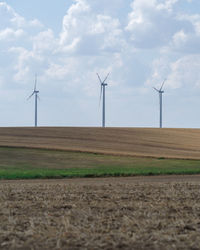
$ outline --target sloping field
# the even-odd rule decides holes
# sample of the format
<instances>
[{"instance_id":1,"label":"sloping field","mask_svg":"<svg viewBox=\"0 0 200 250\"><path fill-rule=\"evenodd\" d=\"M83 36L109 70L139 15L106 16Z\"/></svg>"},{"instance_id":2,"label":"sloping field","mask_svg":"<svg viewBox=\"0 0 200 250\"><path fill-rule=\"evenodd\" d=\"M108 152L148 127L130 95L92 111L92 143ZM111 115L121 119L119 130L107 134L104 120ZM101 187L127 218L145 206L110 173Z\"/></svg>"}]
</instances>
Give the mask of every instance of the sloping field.
<instances>
[{"instance_id":1,"label":"sloping field","mask_svg":"<svg viewBox=\"0 0 200 250\"><path fill-rule=\"evenodd\" d=\"M0 146L28 147L33 148L42 148L64 150L110 154L135 156L158 157L192 159L200 159L200 129L168 129L146 128L108 128L64 127L47 127L31 128L25 127L23 128L0 128Z\"/></svg>"}]
</instances>

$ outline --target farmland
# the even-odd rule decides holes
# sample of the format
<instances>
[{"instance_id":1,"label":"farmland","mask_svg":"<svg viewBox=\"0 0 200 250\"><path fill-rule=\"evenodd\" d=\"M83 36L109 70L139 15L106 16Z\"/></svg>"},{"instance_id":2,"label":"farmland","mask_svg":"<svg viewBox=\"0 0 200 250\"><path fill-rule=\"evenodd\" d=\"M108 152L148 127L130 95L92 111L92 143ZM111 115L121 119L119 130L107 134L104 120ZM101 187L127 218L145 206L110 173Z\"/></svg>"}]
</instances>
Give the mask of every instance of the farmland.
<instances>
[{"instance_id":1,"label":"farmland","mask_svg":"<svg viewBox=\"0 0 200 250\"><path fill-rule=\"evenodd\" d=\"M193 174L200 174L200 130L188 129L164 129L94 128L0 128L0 202L0 249L7 249L199 249L200 213L200 175L190 175ZM71 179L71 177L100 177L98 178L79 178ZM115 176L135 176L133 177L117 177ZM55 179L55 178L69 177L65 179ZM110 178L101 178L103 175Z\"/></svg>"},{"instance_id":2,"label":"farmland","mask_svg":"<svg viewBox=\"0 0 200 250\"><path fill-rule=\"evenodd\" d=\"M0 249L6 249L117 249L200 249L200 222L199 215L200 211L199 176L178 178L173 177L143 177L92 179L28 181L1 181L0 184L0 218L1 222L0 227Z\"/></svg>"},{"instance_id":3,"label":"farmland","mask_svg":"<svg viewBox=\"0 0 200 250\"><path fill-rule=\"evenodd\" d=\"M38 128L0 128L0 146L11 146L18 147L52 149L69 151L84 152L118 155L149 157L159 157L185 159L200 159L200 129L167 129L145 128L89 128L83 127L79 128L69 127L40 127Z\"/></svg>"},{"instance_id":4,"label":"farmland","mask_svg":"<svg viewBox=\"0 0 200 250\"><path fill-rule=\"evenodd\" d=\"M164 174L196 174L200 173L200 130L190 129L178 129L124 128L59 128L48 128L43 127L39 128L0 128L0 178L6 179L25 178L50 178L100 176L118 176L141 175Z\"/></svg>"},{"instance_id":5,"label":"farmland","mask_svg":"<svg viewBox=\"0 0 200 250\"><path fill-rule=\"evenodd\" d=\"M148 158L125 156L110 155L68 151L50 150L39 149L19 148L0 147L0 179L18 179L43 178L86 177L119 176L148 175L179 174L200 174L200 160L186 160L176 159L154 158Z\"/></svg>"}]
</instances>

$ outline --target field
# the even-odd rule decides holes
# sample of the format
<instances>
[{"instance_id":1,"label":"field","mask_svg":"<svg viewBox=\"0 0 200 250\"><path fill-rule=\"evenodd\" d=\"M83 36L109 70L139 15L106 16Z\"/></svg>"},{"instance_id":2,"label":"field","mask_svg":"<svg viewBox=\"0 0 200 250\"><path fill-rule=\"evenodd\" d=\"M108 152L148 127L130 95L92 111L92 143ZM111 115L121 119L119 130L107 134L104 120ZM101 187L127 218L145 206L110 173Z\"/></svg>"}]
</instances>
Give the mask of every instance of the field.
<instances>
[{"instance_id":1,"label":"field","mask_svg":"<svg viewBox=\"0 0 200 250\"><path fill-rule=\"evenodd\" d=\"M57 180L15 181L1 181L0 184L0 248L3 249L149 249L200 249L200 183L200 176L188 176L179 178L173 177L144 177L93 179Z\"/></svg>"},{"instance_id":2,"label":"field","mask_svg":"<svg viewBox=\"0 0 200 250\"><path fill-rule=\"evenodd\" d=\"M200 173L200 130L190 129L177 129L97 128L0 128L0 182L0 249L121 249L200 249L200 175L191 175ZM71 177L100 177L98 178L73 178ZM135 176L133 177L117 177L115 176ZM110 178L99 178L103 176ZM68 177L64 179L54 179Z\"/></svg>"},{"instance_id":3,"label":"field","mask_svg":"<svg viewBox=\"0 0 200 250\"><path fill-rule=\"evenodd\" d=\"M53 150L17 148L0 147L0 179L13 179L42 178L85 177L119 176L147 175L170 174L196 174L200 173L200 160L162 159L164 158L143 158L139 157L123 156L99 154Z\"/></svg>"},{"instance_id":4,"label":"field","mask_svg":"<svg viewBox=\"0 0 200 250\"><path fill-rule=\"evenodd\" d=\"M200 173L200 130L194 129L164 129L142 128L60 128L47 128L44 127L40 128L0 128L0 178L4 179L27 178L51 178L74 177L126 176L133 175L172 174L196 174Z\"/></svg>"},{"instance_id":5,"label":"field","mask_svg":"<svg viewBox=\"0 0 200 250\"><path fill-rule=\"evenodd\" d=\"M144 128L75 128L65 127L61 128L51 127L41 127L39 128L0 128L0 146L12 146L19 147L55 149L60 150L82 152L88 152L105 154L148 157L157 157L188 159L200 159L200 129L166 129Z\"/></svg>"}]
</instances>

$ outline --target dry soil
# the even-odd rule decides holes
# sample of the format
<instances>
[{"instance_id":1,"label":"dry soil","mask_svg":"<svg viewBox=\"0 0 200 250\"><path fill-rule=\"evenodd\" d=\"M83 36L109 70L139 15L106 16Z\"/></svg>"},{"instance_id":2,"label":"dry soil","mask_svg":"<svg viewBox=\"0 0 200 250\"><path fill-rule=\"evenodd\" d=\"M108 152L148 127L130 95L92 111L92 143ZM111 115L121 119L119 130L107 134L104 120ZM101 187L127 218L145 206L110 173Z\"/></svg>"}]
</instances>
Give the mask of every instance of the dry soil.
<instances>
[{"instance_id":1,"label":"dry soil","mask_svg":"<svg viewBox=\"0 0 200 250\"><path fill-rule=\"evenodd\" d=\"M160 177L142 177L120 178L46 180L14 181L0 181L0 248L3 249L149 249L200 249L200 176L164 176Z\"/></svg>"}]
</instances>

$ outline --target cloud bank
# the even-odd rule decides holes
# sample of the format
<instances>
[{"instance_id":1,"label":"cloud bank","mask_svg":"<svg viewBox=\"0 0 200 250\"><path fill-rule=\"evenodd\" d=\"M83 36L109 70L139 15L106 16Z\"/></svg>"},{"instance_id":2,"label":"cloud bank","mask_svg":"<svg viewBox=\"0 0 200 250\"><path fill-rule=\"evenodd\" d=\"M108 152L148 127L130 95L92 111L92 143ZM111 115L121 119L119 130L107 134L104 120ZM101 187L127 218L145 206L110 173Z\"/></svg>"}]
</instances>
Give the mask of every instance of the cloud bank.
<instances>
[{"instance_id":1,"label":"cloud bank","mask_svg":"<svg viewBox=\"0 0 200 250\"><path fill-rule=\"evenodd\" d=\"M5 2L0 2L0 14L1 18L0 29L0 88L4 91L20 91L32 81L37 71L41 86L48 87L46 94L60 93L60 98L64 98L64 92L72 98L75 94L80 98L84 96L88 98L98 98L99 92L98 81L96 77L96 71L103 75L111 72L109 83L116 98L126 100L127 96L131 99L131 94L147 95L152 86L158 86L167 77L166 88L172 91L176 89L185 88L200 89L200 75L199 71L200 61L199 57L200 51L200 16L195 8L197 1L177 0L144 0L124 1L120 0L102 1L100 6L99 1L87 0L74 0L66 11L58 36L50 27L46 27L37 19L27 20ZM191 8L190 14L180 5L184 3Z\"/></svg>"}]
</instances>

